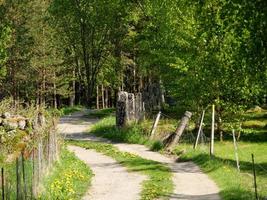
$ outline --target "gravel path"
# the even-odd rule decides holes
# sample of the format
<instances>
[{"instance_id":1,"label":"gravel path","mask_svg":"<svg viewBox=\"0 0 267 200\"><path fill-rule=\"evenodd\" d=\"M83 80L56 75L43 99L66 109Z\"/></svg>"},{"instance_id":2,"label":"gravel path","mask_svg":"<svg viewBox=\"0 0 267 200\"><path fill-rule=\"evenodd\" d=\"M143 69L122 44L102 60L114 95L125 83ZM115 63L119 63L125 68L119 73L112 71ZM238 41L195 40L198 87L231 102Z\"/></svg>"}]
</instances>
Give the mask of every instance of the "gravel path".
<instances>
[{"instance_id":1,"label":"gravel path","mask_svg":"<svg viewBox=\"0 0 267 200\"><path fill-rule=\"evenodd\" d=\"M146 159L154 160L165 164L169 166L173 173L173 181L175 185L174 193L168 197L172 200L218 200L222 199L218 196L219 190L215 183L205 174L199 169L199 167L192 162L177 162L173 159L165 156L159 153L150 151L148 148L142 145L134 144L129 144L119 143L114 145L121 151L129 152L140 156ZM66 132L66 137L74 139L85 140L97 141L108 142L107 140L93 136L83 134L83 131L87 129L92 124L97 121L93 119L88 119L83 118L81 113L78 113L73 116L75 121L79 121L78 126L73 133L69 128ZM68 124L73 122L72 117L70 117L70 120L62 119L63 121L60 125ZM127 179L123 185L131 185ZM68 128L74 125L67 125ZM116 198L122 200L125 198ZM109 195L108 199L112 199ZM95 197L90 199L95 200ZM79 153L76 154L79 155Z\"/></svg>"},{"instance_id":2,"label":"gravel path","mask_svg":"<svg viewBox=\"0 0 267 200\"><path fill-rule=\"evenodd\" d=\"M109 157L97 152L74 146L68 146L68 149L73 152L74 152L77 157L85 162L92 170L94 175L91 186L82 200L136 200L140 199L141 185L146 178L147 177L138 173L128 172L126 168L117 163L116 161ZM97 120L86 120L81 113L77 113L72 116L62 118L58 126L59 131L67 138L81 138L84 132L87 131L88 127Z\"/></svg>"},{"instance_id":3,"label":"gravel path","mask_svg":"<svg viewBox=\"0 0 267 200\"><path fill-rule=\"evenodd\" d=\"M221 200L218 194L219 190L215 183L209 179L207 175L202 172L197 165L192 162L177 162L173 159L165 156L156 152L151 151L146 147L142 145L134 144L113 144L121 151L129 152L140 156L144 158L154 160L159 162L164 163L169 166L173 173L173 181L175 185L174 193L170 197L171 200L179 199L188 200Z\"/></svg>"},{"instance_id":4,"label":"gravel path","mask_svg":"<svg viewBox=\"0 0 267 200\"><path fill-rule=\"evenodd\" d=\"M82 148L74 146L69 146L68 149L74 152L78 158L82 160L89 165L95 176L93 177L92 181L92 185L83 200L135 200L140 199L141 184L144 179L145 181L145 176L142 176L136 173L130 173L123 167L114 160L109 157L102 154L98 153L93 150L86 150Z\"/></svg>"}]
</instances>

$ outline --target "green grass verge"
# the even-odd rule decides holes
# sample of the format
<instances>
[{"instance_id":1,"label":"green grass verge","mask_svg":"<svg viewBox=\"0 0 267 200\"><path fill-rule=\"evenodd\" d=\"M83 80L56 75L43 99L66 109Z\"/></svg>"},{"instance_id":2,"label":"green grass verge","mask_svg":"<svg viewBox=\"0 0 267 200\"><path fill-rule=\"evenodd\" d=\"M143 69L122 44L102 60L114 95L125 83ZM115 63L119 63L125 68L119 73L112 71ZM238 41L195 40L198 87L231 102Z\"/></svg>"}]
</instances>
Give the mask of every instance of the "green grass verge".
<instances>
[{"instance_id":1,"label":"green grass verge","mask_svg":"<svg viewBox=\"0 0 267 200\"><path fill-rule=\"evenodd\" d=\"M76 105L78 106L68 107L64 107L59 110L60 112L60 114L61 116L68 115L74 112L80 111L85 107L81 106Z\"/></svg>"},{"instance_id":2,"label":"green grass verge","mask_svg":"<svg viewBox=\"0 0 267 200\"><path fill-rule=\"evenodd\" d=\"M150 140L148 135L149 131L147 126L151 126L149 125L151 124L146 121L140 124L134 123L124 128L120 129L117 128L115 124L115 118L114 116L110 116L104 118L95 124L94 124L90 130L90 134L93 134L99 137L107 138L108 139L114 142L121 142L135 144L142 144L148 146L151 150L158 151L162 149L163 145L161 141L157 140Z\"/></svg>"},{"instance_id":3,"label":"green grass verge","mask_svg":"<svg viewBox=\"0 0 267 200\"><path fill-rule=\"evenodd\" d=\"M87 117L92 118L103 118L111 115L114 114L115 110L115 108L105 108L107 109L93 110L87 115Z\"/></svg>"},{"instance_id":4,"label":"green grass verge","mask_svg":"<svg viewBox=\"0 0 267 200\"><path fill-rule=\"evenodd\" d=\"M163 199L167 199L169 195L173 189L173 184L171 178L171 172L169 168L162 164L158 162L141 158L141 157L128 153L119 151L118 149L111 144L100 143L85 141L70 141L71 145L76 145L88 149L93 149L99 152L111 157L127 168L131 171L139 172L148 176L148 180L144 181L141 196L143 200L151 200L160 198Z\"/></svg>"},{"instance_id":5,"label":"green grass verge","mask_svg":"<svg viewBox=\"0 0 267 200\"><path fill-rule=\"evenodd\" d=\"M255 157L256 165L256 170L258 189L259 194L261 199L267 198L267 159L266 155L267 149L267 143L258 143L240 142L238 145L239 151L238 149L240 164L240 173L237 171L236 166L233 143L229 142L219 142L215 144L215 156L211 159L208 153L208 147L199 147L197 151L192 150L192 145L181 144L176 150L178 152L185 150L186 153L183 154L180 159L183 160L192 160L201 167L202 170L206 173L217 183L221 190L221 196L226 200L240 199L248 200L255 199L253 180L252 166L251 157L251 153L254 153Z\"/></svg>"},{"instance_id":6,"label":"green grass verge","mask_svg":"<svg viewBox=\"0 0 267 200\"><path fill-rule=\"evenodd\" d=\"M60 160L56 163L52 172L44 179L43 186L43 194L42 192L39 198L45 200L49 199L72 200L80 200L87 190L90 184L92 173L88 166L77 158L74 154L70 152L65 149L62 149Z\"/></svg>"},{"instance_id":7,"label":"green grass verge","mask_svg":"<svg viewBox=\"0 0 267 200\"><path fill-rule=\"evenodd\" d=\"M114 116L110 116L103 119L97 123L93 125L94 126L90 129L90 133L94 134L98 136L103 137L116 142L136 143L140 144L144 144L148 142L148 138L141 128L138 124L133 124L130 126L126 127L122 129L118 129L115 125L115 118Z\"/></svg>"}]
</instances>

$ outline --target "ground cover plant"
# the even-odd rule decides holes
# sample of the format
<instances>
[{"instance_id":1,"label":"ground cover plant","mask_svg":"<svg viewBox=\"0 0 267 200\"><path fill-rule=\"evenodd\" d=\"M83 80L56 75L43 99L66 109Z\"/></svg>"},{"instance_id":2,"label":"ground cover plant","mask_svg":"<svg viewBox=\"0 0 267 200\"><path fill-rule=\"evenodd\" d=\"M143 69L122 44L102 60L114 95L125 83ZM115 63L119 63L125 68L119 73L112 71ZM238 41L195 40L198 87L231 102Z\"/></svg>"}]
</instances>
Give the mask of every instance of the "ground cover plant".
<instances>
[{"instance_id":1,"label":"ground cover plant","mask_svg":"<svg viewBox=\"0 0 267 200\"><path fill-rule=\"evenodd\" d=\"M83 162L77 158L74 154L63 148L61 154L59 161L55 165L51 173L44 179L43 184L42 192L39 198L41 200L53 199L68 200L80 200L83 196L87 190L90 184L92 176L93 176L92 172L88 166Z\"/></svg>"},{"instance_id":2,"label":"ground cover plant","mask_svg":"<svg viewBox=\"0 0 267 200\"><path fill-rule=\"evenodd\" d=\"M142 190L141 194L142 200L164 199L171 194L173 188L173 184L171 178L171 173L170 169L166 166L158 162L150 160L144 159L136 155L120 151L111 144L99 143L87 141L69 141L69 144L76 145L88 149L93 149L97 151L113 158L121 164L126 167L131 171L134 171L142 173L148 176L148 180L144 181Z\"/></svg>"}]
</instances>

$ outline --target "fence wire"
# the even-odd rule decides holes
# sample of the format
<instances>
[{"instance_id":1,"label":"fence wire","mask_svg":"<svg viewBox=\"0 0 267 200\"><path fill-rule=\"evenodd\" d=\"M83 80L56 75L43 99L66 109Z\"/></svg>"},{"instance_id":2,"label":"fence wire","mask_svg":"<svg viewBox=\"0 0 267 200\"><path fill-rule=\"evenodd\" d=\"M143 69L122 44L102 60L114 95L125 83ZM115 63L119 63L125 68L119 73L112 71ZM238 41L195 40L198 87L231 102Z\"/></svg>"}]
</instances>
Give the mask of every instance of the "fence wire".
<instances>
[{"instance_id":1,"label":"fence wire","mask_svg":"<svg viewBox=\"0 0 267 200\"><path fill-rule=\"evenodd\" d=\"M15 199L20 200L36 199L38 195L42 181L44 177L48 172L54 161L58 159L59 150L57 133L54 126L54 128L49 128L49 130L39 130L44 131L43 134L38 133L34 133L33 139L33 143L29 144L29 147L25 148L20 152L16 152L8 156L9 159L13 158L13 160L4 163L0 166L1 170L0 179L0 194L1 200L11 200Z\"/></svg>"}]
</instances>

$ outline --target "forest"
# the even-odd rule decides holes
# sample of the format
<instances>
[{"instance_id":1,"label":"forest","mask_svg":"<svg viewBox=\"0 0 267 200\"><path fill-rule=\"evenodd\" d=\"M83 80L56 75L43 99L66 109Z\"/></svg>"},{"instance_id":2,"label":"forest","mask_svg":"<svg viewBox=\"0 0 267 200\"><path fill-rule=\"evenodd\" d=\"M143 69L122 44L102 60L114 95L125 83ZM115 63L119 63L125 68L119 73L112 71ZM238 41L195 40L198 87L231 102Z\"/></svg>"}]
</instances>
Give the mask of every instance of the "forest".
<instances>
[{"instance_id":1,"label":"forest","mask_svg":"<svg viewBox=\"0 0 267 200\"><path fill-rule=\"evenodd\" d=\"M194 111L204 108L211 103L215 103L220 111L234 111L256 105L266 104L267 70L266 55L267 43L267 29L266 24L267 2L263 0L251 1L201 0L197 1L157 0L134 1L108 0L89 1L85 0L54 0L50 1L30 0L17 1L9 0L0 0L0 76L1 98L11 97L14 105L22 103L26 106L31 104L44 105L51 107L60 107L78 104L93 107L108 107L115 104L117 92L122 90L134 93L148 91L154 92L156 103L162 106L170 106L184 107Z\"/></svg>"},{"instance_id":2,"label":"forest","mask_svg":"<svg viewBox=\"0 0 267 200\"><path fill-rule=\"evenodd\" d=\"M115 164L126 169L125 182L119 180L109 183L107 179L98 185L99 194L106 194L100 190L111 185L113 189L106 193L111 200L117 200L116 194L128 196L135 200L135 194L141 200L172 199L266 199L267 191L266 173L267 169L266 151L267 131L267 0L261 0L71 0L0 0L0 192L2 199L45 199L79 200L85 195L88 188L95 187L91 179L99 177L94 168L96 163L102 167L100 171L104 174ZM135 110L122 116L136 118L118 126L118 115L120 108L120 94L126 95L125 102L132 105L121 108ZM126 178L137 171L143 176L138 184ZM124 193L120 191L116 193L114 188L124 188L128 180L131 187L141 186ZM108 199L95 192L93 199ZM105 176L115 180L118 176L108 172ZM179 189L181 181L191 186ZM166 148L168 143L171 139L171 149ZM130 144L140 145L134 149ZM140 113L136 112L138 103ZM122 185L112 186L116 182ZM188 194L187 188L193 189ZM93 140L99 137L99 141Z\"/></svg>"}]
</instances>

